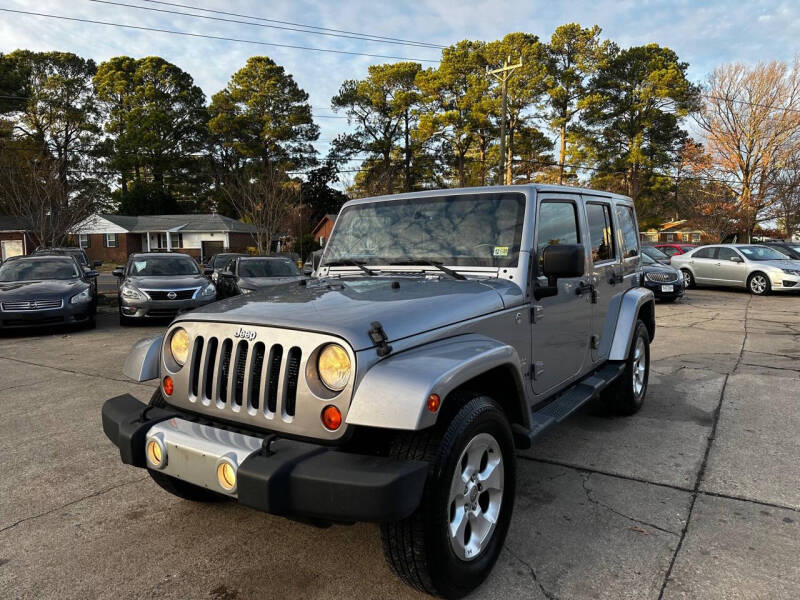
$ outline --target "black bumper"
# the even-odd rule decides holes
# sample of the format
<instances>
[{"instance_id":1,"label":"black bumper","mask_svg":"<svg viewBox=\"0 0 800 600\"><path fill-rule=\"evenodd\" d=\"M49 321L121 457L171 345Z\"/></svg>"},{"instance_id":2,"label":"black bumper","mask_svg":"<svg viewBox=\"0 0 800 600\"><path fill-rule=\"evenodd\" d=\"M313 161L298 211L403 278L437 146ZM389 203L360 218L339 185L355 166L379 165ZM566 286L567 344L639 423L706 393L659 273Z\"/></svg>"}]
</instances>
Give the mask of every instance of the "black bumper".
<instances>
[{"instance_id":1,"label":"black bumper","mask_svg":"<svg viewBox=\"0 0 800 600\"><path fill-rule=\"evenodd\" d=\"M346 522L361 521L391 521L408 517L417 507L421 499L427 473L427 463L411 460L403 461L385 457L347 453L336 448L280 438L270 445L270 454L258 450L243 461L237 471L238 501L242 504L271 514ZM132 396L125 394L107 400L101 409L104 433L119 449L122 462L145 469L144 441L147 431L155 424L173 417L186 418L185 414L153 407L149 408Z\"/></svg>"}]
</instances>

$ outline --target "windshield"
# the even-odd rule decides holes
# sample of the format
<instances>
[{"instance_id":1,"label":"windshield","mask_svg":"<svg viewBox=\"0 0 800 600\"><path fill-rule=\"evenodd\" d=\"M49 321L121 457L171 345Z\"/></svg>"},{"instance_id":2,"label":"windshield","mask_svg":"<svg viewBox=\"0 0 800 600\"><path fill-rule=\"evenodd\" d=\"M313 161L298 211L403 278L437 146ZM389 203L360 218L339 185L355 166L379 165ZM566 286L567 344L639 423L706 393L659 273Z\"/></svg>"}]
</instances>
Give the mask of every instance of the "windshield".
<instances>
[{"instance_id":1,"label":"windshield","mask_svg":"<svg viewBox=\"0 0 800 600\"><path fill-rule=\"evenodd\" d=\"M79 278L79 274L77 266L72 259L39 259L35 260L18 260L7 262L0 267L0 282L8 282L50 280L66 280Z\"/></svg>"},{"instance_id":2,"label":"windshield","mask_svg":"<svg viewBox=\"0 0 800 600\"><path fill-rule=\"evenodd\" d=\"M280 259L248 259L239 261L239 277L289 277L302 275L294 263L288 260Z\"/></svg>"},{"instance_id":3,"label":"windshield","mask_svg":"<svg viewBox=\"0 0 800 600\"><path fill-rule=\"evenodd\" d=\"M230 261L238 255L236 254L219 254L214 258L212 267L215 269L221 269L225 267Z\"/></svg>"},{"instance_id":4,"label":"windshield","mask_svg":"<svg viewBox=\"0 0 800 600\"><path fill-rule=\"evenodd\" d=\"M88 262L86 256L82 251L78 250L45 250L36 252L33 254L44 256L48 255L57 256L74 256L78 260L80 264L84 266L88 266Z\"/></svg>"},{"instance_id":5,"label":"windshield","mask_svg":"<svg viewBox=\"0 0 800 600\"><path fill-rule=\"evenodd\" d=\"M642 246L642 252L653 259L657 260L670 258L666 254L657 248L650 246Z\"/></svg>"},{"instance_id":6,"label":"windshield","mask_svg":"<svg viewBox=\"0 0 800 600\"><path fill-rule=\"evenodd\" d=\"M753 245L751 246L737 246L738 250L750 260L757 261L782 260L788 260L787 256L769 247Z\"/></svg>"},{"instance_id":7,"label":"windshield","mask_svg":"<svg viewBox=\"0 0 800 600\"><path fill-rule=\"evenodd\" d=\"M439 262L448 265L464 265L498 267L509 267L517 264L522 232L525 207L525 194L505 192L403 199L350 206L342 211L326 248L324 264L353 261L379 265L410 261Z\"/></svg>"},{"instance_id":8,"label":"windshield","mask_svg":"<svg viewBox=\"0 0 800 600\"><path fill-rule=\"evenodd\" d=\"M196 275L200 274L199 268L192 258L186 257L148 257L143 256L135 258L131 262L130 269L128 274L132 276L179 276Z\"/></svg>"}]
</instances>

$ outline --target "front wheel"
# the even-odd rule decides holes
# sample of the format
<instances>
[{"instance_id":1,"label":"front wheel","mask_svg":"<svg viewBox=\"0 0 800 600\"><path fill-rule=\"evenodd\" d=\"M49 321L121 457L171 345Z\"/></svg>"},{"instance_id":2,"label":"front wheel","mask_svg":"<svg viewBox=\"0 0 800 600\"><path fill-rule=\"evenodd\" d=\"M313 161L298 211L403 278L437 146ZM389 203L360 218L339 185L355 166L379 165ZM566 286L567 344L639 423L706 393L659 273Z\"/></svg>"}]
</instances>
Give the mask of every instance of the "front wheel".
<instances>
[{"instance_id":1,"label":"front wheel","mask_svg":"<svg viewBox=\"0 0 800 600\"><path fill-rule=\"evenodd\" d=\"M695 280L692 273L687 269L682 269L681 271L683 278L684 284L686 288L694 288L696 284L695 285Z\"/></svg>"},{"instance_id":2,"label":"front wheel","mask_svg":"<svg viewBox=\"0 0 800 600\"><path fill-rule=\"evenodd\" d=\"M624 415L632 415L639 411L643 404L647 389L649 380L650 352L650 338L648 330L643 321L638 320L636 326L623 373L609 388L605 393L606 397L614 411Z\"/></svg>"},{"instance_id":3,"label":"front wheel","mask_svg":"<svg viewBox=\"0 0 800 600\"><path fill-rule=\"evenodd\" d=\"M381 531L385 556L391 568L404 582L421 591L450 598L464 596L481 584L490 572L502 549L513 511L516 477L516 460L510 425L504 413L493 400L480 394L448 398L448 402L464 402L451 421L427 430L399 435L392 445L391 453L398 458L424 460L430 463L422 503L411 516L401 521L382 524Z\"/></svg>"},{"instance_id":4,"label":"front wheel","mask_svg":"<svg viewBox=\"0 0 800 600\"><path fill-rule=\"evenodd\" d=\"M769 279L764 273L756 272L749 277L747 285L750 292L755 295L765 295L769 293L771 289Z\"/></svg>"}]
</instances>

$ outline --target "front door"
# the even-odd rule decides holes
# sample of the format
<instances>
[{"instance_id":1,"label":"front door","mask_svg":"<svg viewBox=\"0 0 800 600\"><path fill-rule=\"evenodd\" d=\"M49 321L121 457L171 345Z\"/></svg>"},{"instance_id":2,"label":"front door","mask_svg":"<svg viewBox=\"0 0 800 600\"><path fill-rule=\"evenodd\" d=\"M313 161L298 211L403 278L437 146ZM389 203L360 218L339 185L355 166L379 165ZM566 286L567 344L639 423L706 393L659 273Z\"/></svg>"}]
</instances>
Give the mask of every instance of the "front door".
<instances>
[{"instance_id":1,"label":"front door","mask_svg":"<svg viewBox=\"0 0 800 600\"><path fill-rule=\"evenodd\" d=\"M717 253L717 267L719 282L726 285L737 286L744 286L746 282L746 266L743 258L735 249L726 247L719 247ZM738 262L730 259L739 258Z\"/></svg>"},{"instance_id":2,"label":"front door","mask_svg":"<svg viewBox=\"0 0 800 600\"><path fill-rule=\"evenodd\" d=\"M588 359L590 338L588 334L591 322L591 293L576 294L580 284L586 278L564 278L557 281L558 293L554 296L533 300L532 319L532 370L534 395L543 394L566 381L578 377ZM539 203L535 226L534 254L532 258L532 287L547 286L547 279L541 275L542 251L550 244L581 244L581 231L579 224L583 218L582 209L575 194L551 194L543 197Z\"/></svg>"}]
</instances>

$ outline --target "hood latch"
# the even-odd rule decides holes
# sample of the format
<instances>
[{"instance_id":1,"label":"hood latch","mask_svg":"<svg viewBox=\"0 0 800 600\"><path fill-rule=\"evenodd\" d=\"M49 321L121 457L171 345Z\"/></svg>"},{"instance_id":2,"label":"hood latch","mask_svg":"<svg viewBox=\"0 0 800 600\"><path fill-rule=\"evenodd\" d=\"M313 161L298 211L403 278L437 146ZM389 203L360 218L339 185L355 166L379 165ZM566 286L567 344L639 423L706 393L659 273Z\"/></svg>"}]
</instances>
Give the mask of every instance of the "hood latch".
<instances>
[{"instance_id":1,"label":"hood latch","mask_svg":"<svg viewBox=\"0 0 800 600\"><path fill-rule=\"evenodd\" d=\"M380 322L376 321L371 323L369 332L369 336L373 342L373 343L377 345L377 354L379 357L383 357L387 355L392 351L392 347L388 343L388 338Z\"/></svg>"}]
</instances>

